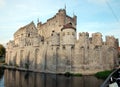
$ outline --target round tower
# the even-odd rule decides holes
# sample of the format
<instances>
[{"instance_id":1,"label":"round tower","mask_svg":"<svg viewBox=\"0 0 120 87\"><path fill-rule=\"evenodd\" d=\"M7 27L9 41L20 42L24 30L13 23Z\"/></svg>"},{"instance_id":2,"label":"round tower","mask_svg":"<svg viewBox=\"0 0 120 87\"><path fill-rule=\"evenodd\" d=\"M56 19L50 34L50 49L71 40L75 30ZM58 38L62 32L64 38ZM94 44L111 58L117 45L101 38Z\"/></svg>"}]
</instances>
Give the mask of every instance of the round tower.
<instances>
[{"instance_id":1,"label":"round tower","mask_svg":"<svg viewBox=\"0 0 120 87\"><path fill-rule=\"evenodd\" d=\"M64 25L62 29L61 30L61 35L62 41L62 45L74 45L76 40L76 27L75 29L72 25L72 23L67 23L69 24Z\"/></svg>"}]
</instances>

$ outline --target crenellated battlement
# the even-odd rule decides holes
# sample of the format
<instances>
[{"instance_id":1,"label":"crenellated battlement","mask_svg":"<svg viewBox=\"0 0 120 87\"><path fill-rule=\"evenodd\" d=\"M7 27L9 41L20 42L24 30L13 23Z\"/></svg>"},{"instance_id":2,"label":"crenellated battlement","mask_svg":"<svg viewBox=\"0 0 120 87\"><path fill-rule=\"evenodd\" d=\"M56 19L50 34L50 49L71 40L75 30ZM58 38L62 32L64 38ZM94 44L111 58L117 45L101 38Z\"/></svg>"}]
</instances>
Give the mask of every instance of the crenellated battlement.
<instances>
[{"instance_id":1,"label":"crenellated battlement","mask_svg":"<svg viewBox=\"0 0 120 87\"><path fill-rule=\"evenodd\" d=\"M103 41L102 38L102 34L97 32L98 33L93 33L92 36L92 44L96 45L97 46L102 46L103 44L102 45Z\"/></svg>"},{"instance_id":2,"label":"crenellated battlement","mask_svg":"<svg viewBox=\"0 0 120 87\"><path fill-rule=\"evenodd\" d=\"M114 36L106 36L106 45L113 47L117 46L116 45L117 40L116 39Z\"/></svg>"}]
</instances>

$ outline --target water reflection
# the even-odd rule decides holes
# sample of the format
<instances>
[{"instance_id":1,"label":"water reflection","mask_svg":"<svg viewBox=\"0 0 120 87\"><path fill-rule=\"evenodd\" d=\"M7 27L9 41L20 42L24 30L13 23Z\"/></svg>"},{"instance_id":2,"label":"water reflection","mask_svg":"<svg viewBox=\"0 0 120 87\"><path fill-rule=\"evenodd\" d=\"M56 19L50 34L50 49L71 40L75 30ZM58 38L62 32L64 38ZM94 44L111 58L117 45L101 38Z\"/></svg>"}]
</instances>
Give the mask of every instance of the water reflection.
<instances>
[{"instance_id":1,"label":"water reflection","mask_svg":"<svg viewBox=\"0 0 120 87\"><path fill-rule=\"evenodd\" d=\"M3 68L0 68L0 80L3 78L4 70Z\"/></svg>"},{"instance_id":2,"label":"water reflection","mask_svg":"<svg viewBox=\"0 0 120 87\"><path fill-rule=\"evenodd\" d=\"M18 71L6 70L5 71L4 76L5 86L3 87L100 87L101 83L102 85L103 80L100 80L96 78L94 76L90 76L74 77L66 77L62 75L44 74L29 72L30 73Z\"/></svg>"},{"instance_id":3,"label":"water reflection","mask_svg":"<svg viewBox=\"0 0 120 87\"><path fill-rule=\"evenodd\" d=\"M0 70L0 87L3 87L4 83L4 75L3 77L4 73L4 71L1 67Z\"/></svg>"}]
</instances>

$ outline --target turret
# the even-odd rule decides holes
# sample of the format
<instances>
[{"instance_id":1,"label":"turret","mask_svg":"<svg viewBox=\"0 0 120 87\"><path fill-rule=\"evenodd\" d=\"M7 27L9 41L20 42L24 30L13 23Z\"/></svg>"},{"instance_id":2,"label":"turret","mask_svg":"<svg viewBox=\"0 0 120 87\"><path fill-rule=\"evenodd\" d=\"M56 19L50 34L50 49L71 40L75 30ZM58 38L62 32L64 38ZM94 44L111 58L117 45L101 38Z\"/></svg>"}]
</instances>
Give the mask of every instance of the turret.
<instances>
[{"instance_id":1,"label":"turret","mask_svg":"<svg viewBox=\"0 0 120 87\"><path fill-rule=\"evenodd\" d=\"M73 17L73 23L75 24L75 28L77 24L77 16L75 14Z\"/></svg>"},{"instance_id":2,"label":"turret","mask_svg":"<svg viewBox=\"0 0 120 87\"><path fill-rule=\"evenodd\" d=\"M61 30L61 35L62 41L62 45L74 45L76 40L76 27L75 29L72 25L72 23L67 23L69 24L64 25L62 29Z\"/></svg>"}]
</instances>

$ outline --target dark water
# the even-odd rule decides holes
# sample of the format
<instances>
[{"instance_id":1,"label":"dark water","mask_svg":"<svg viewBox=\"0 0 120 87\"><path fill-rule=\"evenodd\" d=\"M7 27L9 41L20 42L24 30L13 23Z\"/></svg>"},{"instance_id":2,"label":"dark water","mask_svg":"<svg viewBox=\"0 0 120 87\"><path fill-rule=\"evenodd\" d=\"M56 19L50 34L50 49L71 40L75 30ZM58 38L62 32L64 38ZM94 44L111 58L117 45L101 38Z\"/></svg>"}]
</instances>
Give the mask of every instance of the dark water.
<instances>
[{"instance_id":1,"label":"dark water","mask_svg":"<svg viewBox=\"0 0 120 87\"><path fill-rule=\"evenodd\" d=\"M69 77L65 77L64 75L60 75L46 74L37 73L29 72L30 73L19 71L7 70L8 69L4 70L4 73L0 73L0 87L100 87L100 86L103 82L104 81L96 78L97 77L92 76L88 76L76 77L75 76Z\"/></svg>"}]
</instances>

